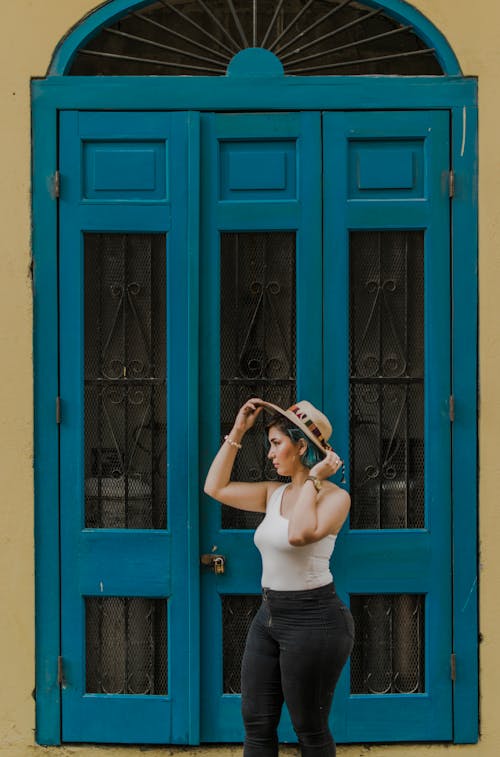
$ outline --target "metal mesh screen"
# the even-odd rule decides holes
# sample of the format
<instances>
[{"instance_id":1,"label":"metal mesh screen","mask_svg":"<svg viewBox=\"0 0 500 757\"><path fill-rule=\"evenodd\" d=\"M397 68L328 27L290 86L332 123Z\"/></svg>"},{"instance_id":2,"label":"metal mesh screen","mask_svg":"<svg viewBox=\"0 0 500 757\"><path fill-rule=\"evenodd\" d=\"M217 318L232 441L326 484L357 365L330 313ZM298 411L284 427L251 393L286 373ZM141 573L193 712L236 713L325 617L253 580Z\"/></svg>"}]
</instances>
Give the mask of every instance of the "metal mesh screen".
<instances>
[{"instance_id":1,"label":"metal mesh screen","mask_svg":"<svg viewBox=\"0 0 500 757\"><path fill-rule=\"evenodd\" d=\"M272 51L281 61L287 75L358 75L365 74L420 75L439 75L443 73L434 50L418 37L412 27L392 18L389 14L357 0L290 0L212 0L208 3L185 0L162 1L149 3L139 11L126 14L93 37L77 55L69 72L74 75L224 75L231 58L240 50L250 47L261 47Z\"/></svg>"},{"instance_id":2,"label":"metal mesh screen","mask_svg":"<svg viewBox=\"0 0 500 757\"><path fill-rule=\"evenodd\" d=\"M86 689L87 693L163 695L168 694L167 602L162 599L131 597L87 597L85 601L86 609Z\"/></svg>"},{"instance_id":3,"label":"metal mesh screen","mask_svg":"<svg viewBox=\"0 0 500 757\"><path fill-rule=\"evenodd\" d=\"M351 611L355 620L356 638L351 658L351 694L384 694L421 693L425 691L424 628L424 615L425 599L424 595L400 594L402 595L351 595Z\"/></svg>"},{"instance_id":4,"label":"metal mesh screen","mask_svg":"<svg viewBox=\"0 0 500 757\"><path fill-rule=\"evenodd\" d=\"M425 526L424 497L424 235L421 231L389 231L385 232L352 232L350 239L350 410L351 426L350 449L351 481L351 529L420 528Z\"/></svg>"},{"instance_id":5,"label":"metal mesh screen","mask_svg":"<svg viewBox=\"0 0 500 757\"><path fill-rule=\"evenodd\" d=\"M241 692L241 666L246 639L251 623L261 603L261 595L222 595L223 651L223 693L237 694Z\"/></svg>"},{"instance_id":6,"label":"metal mesh screen","mask_svg":"<svg viewBox=\"0 0 500 757\"><path fill-rule=\"evenodd\" d=\"M90 528L123 528L166 529L166 239L164 234L85 234L85 414L85 527Z\"/></svg>"},{"instance_id":7,"label":"metal mesh screen","mask_svg":"<svg viewBox=\"0 0 500 757\"><path fill-rule=\"evenodd\" d=\"M295 234L291 232L270 232L232 233L221 234L221 305L220 328L221 432L222 438L231 430L237 410L249 397L260 397L284 407L290 406L295 399L296 385L296 322L295 267ZM233 470L233 479L243 481L276 480L276 471L267 459L262 415L245 438L243 449L238 453ZM261 514L245 512L222 506L222 528L255 528L262 518Z\"/></svg>"}]
</instances>

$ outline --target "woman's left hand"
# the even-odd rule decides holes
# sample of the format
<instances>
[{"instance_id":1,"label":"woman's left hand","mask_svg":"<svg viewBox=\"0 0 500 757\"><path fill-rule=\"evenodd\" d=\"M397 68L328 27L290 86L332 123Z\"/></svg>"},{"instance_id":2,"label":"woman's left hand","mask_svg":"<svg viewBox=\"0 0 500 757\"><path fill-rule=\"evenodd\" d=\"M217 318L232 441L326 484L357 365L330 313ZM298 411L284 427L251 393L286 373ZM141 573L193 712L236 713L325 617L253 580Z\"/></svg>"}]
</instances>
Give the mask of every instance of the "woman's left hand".
<instances>
[{"instance_id":1,"label":"woman's left hand","mask_svg":"<svg viewBox=\"0 0 500 757\"><path fill-rule=\"evenodd\" d=\"M315 476L320 479L326 479L334 475L342 466L343 462L335 451L331 450L326 455L323 460L313 466L310 470L310 475Z\"/></svg>"}]
</instances>

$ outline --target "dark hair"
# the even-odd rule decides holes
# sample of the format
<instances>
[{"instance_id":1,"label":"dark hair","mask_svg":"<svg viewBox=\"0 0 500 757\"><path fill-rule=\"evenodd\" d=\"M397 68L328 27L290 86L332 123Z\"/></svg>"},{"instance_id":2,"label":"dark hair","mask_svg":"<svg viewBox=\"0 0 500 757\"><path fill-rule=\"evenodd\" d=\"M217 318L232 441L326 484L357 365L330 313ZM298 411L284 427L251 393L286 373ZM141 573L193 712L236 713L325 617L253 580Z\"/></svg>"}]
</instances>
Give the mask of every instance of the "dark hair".
<instances>
[{"instance_id":1,"label":"dark hair","mask_svg":"<svg viewBox=\"0 0 500 757\"><path fill-rule=\"evenodd\" d=\"M275 427L285 434L296 444L301 440L305 441L307 445L305 452L301 456L300 460L304 466L310 469L317 463L323 459L324 455L309 437L290 420L279 413L274 413L265 425L266 437L266 444L269 445L267 435L271 427Z\"/></svg>"}]
</instances>

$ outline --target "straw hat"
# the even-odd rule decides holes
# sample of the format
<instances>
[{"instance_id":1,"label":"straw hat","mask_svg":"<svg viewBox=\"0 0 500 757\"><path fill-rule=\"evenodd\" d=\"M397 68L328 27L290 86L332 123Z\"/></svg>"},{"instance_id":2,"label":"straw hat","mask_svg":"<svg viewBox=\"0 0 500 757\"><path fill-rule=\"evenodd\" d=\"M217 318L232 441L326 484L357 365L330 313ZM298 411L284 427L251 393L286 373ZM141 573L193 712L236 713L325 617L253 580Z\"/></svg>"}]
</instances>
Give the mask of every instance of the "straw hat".
<instances>
[{"instance_id":1,"label":"straw hat","mask_svg":"<svg viewBox=\"0 0 500 757\"><path fill-rule=\"evenodd\" d=\"M319 449L324 455L333 448L327 443L332 433L332 427L327 417L308 401L300 401L285 410L269 402L261 401L260 403L263 408L279 414L293 422Z\"/></svg>"}]
</instances>

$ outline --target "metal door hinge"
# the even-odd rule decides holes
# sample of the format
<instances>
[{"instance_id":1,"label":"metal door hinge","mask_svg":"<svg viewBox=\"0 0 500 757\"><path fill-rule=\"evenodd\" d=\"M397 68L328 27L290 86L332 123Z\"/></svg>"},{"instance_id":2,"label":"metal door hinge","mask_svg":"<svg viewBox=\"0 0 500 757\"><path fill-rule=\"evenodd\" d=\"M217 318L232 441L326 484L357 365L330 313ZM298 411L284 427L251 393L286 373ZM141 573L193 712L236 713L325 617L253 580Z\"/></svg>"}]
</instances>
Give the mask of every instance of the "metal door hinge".
<instances>
[{"instance_id":1,"label":"metal door hinge","mask_svg":"<svg viewBox=\"0 0 500 757\"><path fill-rule=\"evenodd\" d=\"M450 394L449 401L449 414L450 422L454 422L455 420L455 403L454 396Z\"/></svg>"},{"instance_id":2,"label":"metal door hinge","mask_svg":"<svg viewBox=\"0 0 500 757\"><path fill-rule=\"evenodd\" d=\"M450 198L454 198L455 194L455 173L453 169L449 171L449 196Z\"/></svg>"},{"instance_id":3,"label":"metal door hinge","mask_svg":"<svg viewBox=\"0 0 500 757\"><path fill-rule=\"evenodd\" d=\"M57 677L58 685L62 687L63 686L65 685L64 669L63 660L62 656L58 656L57 667Z\"/></svg>"},{"instance_id":4,"label":"metal door hinge","mask_svg":"<svg viewBox=\"0 0 500 757\"><path fill-rule=\"evenodd\" d=\"M56 170L52 177L52 185L51 189L53 198L56 199L60 199L61 178L60 171Z\"/></svg>"},{"instance_id":5,"label":"metal door hinge","mask_svg":"<svg viewBox=\"0 0 500 757\"><path fill-rule=\"evenodd\" d=\"M59 424L61 423L61 399L58 395L56 398L56 423Z\"/></svg>"},{"instance_id":6,"label":"metal door hinge","mask_svg":"<svg viewBox=\"0 0 500 757\"><path fill-rule=\"evenodd\" d=\"M451 679L454 683L456 680L456 656L453 652L451 655L450 662L450 671Z\"/></svg>"}]
</instances>

